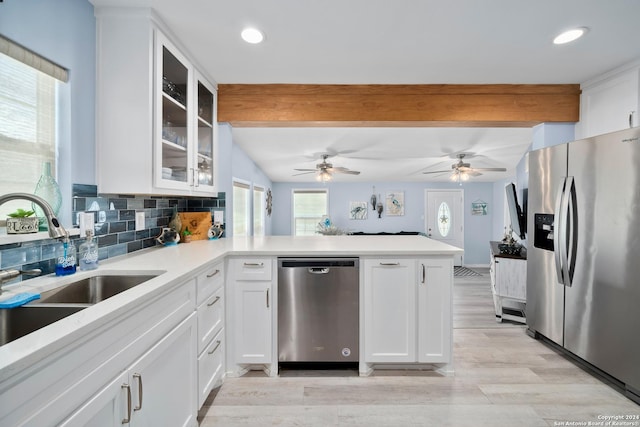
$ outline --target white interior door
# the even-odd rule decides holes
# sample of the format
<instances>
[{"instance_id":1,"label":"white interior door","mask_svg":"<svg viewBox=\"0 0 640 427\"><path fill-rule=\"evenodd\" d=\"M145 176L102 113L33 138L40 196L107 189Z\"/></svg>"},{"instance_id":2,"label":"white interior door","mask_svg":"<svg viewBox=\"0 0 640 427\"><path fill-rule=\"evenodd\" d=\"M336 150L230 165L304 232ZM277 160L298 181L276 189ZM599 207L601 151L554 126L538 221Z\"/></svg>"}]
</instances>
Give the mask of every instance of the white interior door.
<instances>
[{"instance_id":1,"label":"white interior door","mask_svg":"<svg viewBox=\"0 0 640 427\"><path fill-rule=\"evenodd\" d=\"M463 202L464 194L463 190L438 190L426 189L425 226L425 233L431 238L464 249L464 225ZM454 258L454 265L458 266L462 266L463 262L463 255L456 255Z\"/></svg>"}]
</instances>

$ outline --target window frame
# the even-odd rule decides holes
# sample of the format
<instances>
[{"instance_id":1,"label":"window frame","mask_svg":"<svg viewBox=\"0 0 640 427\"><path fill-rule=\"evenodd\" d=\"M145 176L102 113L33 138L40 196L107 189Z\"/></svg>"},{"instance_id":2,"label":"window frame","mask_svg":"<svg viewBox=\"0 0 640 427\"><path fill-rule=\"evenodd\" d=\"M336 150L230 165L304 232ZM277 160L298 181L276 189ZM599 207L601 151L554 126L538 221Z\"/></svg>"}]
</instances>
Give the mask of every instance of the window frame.
<instances>
[{"instance_id":1,"label":"window frame","mask_svg":"<svg viewBox=\"0 0 640 427\"><path fill-rule=\"evenodd\" d=\"M233 236L252 236L252 186L250 182L234 178L232 181L232 206L231 210L232 216L232 224ZM235 192L236 187L247 189L247 199L245 215L246 230L246 234L236 234L236 206L237 204Z\"/></svg>"},{"instance_id":2,"label":"window frame","mask_svg":"<svg viewBox=\"0 0 640 427\"><path fill-rule=\"evenodd\" d=\"M266 195L266 186L261 185L253 183L252 188L251 196L252 208L252 236L266 236L266 203L265 199ZM261 223L262 227L262 231L260 234L256 234L256 215L257 213ZM256 195L257 191L261 193L260 201L260 205L256 208L255 204L256 200ZM259 191L255 190L259 188Z\"/></svg>"},{"instance_id":3,"label":"window frame","mask_svg":"<svg viewBox=\"0 0 640 427\"><path fill-rule=\"evenodd\" d=\"M324 217L328 216L330 211L330 196L328 188L293 188L291 191L291 236L299 236L297 233L296 230L296 220L297 218L295 210L295 199L296 193L324 193L326 196L326 208L325 212L322 216L318 217L320 220ZM300 236L309 236L307 234L301 234ZM311 218L310 216L306 218ZM312 234L315 235L316 233Z\"/></svg>"}]
</instances>

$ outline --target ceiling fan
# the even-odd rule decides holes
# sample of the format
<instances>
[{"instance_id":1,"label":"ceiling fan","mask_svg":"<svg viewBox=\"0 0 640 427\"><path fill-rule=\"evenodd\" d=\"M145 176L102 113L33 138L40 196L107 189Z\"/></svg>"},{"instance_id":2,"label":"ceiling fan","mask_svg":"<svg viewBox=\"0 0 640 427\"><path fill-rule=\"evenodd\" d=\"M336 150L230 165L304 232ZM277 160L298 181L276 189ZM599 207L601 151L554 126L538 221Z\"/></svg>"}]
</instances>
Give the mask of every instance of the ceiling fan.
<instances>
[{"instance_id":1,"label":"ceiling fan","mask_svg":"<svg viewBox=\"0 0 640 427\"><path fill-rule=\"evenodd\" d=\"M331 181L333 173L339 173L355 175L359 175L361 173L358 171L354 171L347 168L341 167L335 167L330 163L326 162L330 154L322 154L322 162L317 164L315 169L293 169L302 173L294 174L294 176L313 173L317 173L316 180L323 182Z\"/></svg>"},{"instance_id":2,"label":"ceiling fan","mask_svg":"<svg viewBox=\"0 0 640 427\"><path fill-rule=\"evenodd\" d=\"M483 174L480 172L505 172L507 168L472 168L470 164L463 161L467 153L460 153L455 156L459 160L451 166L451 170L445 170L422 172L425 174L431 174L452 172L451 173L450 179L455 182L461 183L462 181L466 181L472 176L478 176Z\"/></svg>"}]
</instances>

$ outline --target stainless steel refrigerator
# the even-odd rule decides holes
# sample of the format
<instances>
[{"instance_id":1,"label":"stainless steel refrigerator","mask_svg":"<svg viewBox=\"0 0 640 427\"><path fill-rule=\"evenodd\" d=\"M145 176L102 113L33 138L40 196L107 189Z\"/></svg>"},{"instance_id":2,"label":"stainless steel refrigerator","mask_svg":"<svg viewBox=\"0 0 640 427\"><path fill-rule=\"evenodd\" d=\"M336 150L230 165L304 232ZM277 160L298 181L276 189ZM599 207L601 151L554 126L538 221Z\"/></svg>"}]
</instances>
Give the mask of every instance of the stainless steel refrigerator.
<instances>
[{"instance_id":1,"label":"stainless steel refrigerator","mask_svg":"<svg viewBox=\"0 0 640 427\"><path fill-rule=\"evenodd\" d=\"M528 212L527 295L526 315L529 330L549 339L618 380L632 399L638 401L640 394L640 128L634 128L529 152Z\"/></svg>"}]
</instances>

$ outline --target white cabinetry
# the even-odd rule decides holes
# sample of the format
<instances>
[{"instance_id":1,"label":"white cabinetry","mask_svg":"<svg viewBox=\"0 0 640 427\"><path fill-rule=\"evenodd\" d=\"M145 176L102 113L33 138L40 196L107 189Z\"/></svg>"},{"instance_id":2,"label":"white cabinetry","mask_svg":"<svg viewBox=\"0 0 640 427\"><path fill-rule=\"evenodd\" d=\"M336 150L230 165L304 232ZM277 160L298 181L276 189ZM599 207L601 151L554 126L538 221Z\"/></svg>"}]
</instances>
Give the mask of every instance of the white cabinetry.
<instances>
[{"instance_id":1,"label":"white cabinetry","mask_svg":"<svg viewBox=\"0 0 640 427\"><path fill-rule=\"evenodd\" d=\"M497 242L491 242L492 252L491 250L490 268L491 286L493 295L497 321L501 322L503 319L526 323L525 313L526 295L526 258L518 256L504 255L500 254L497 248Z\"/></svg>"},{"instance_id":2,"label":"white cabinetry","mask_svg":"<svg viewBox=\"0 0 640 427\"><path fill-rule=\"evenodd\" d=\"M369 365L387 363L414 363L443 364L447 365L451 363L452 305L453 264L451 259L434 257L421 259L410 258L388 259L364 259L364 362ZM445 366L444 371L451 370Z\"/></svg>"},{"instance_id":3,"label":"white cabinetry","mask_svg":"<svg viewBox=\"0 0 640 427\"><path fill-rule=\"evenodd\" d=\"M137 302L136 306L121 310L118 318L99 323L90 331L81 333L69 344L62 346L42 361L16 373L10 382L3 382L0 390L0 425L22 426L31 425L45 426L60 425L121 425L131 408L131 421L137 425L196 425L197 403L196 350L195 279L177 284L162 293ZM128 399L130 392L131 406Z\"/></svg>"},{"instance_id":4,"label":"white cabinetry","mask_svg":"<svg viewBox=\"0 0 640 427\"><path fill-rule=\"evenodd\" d=\"M576 128L576 138L580 139L640 125L639 113L640 101L640 64L630 68L610 73L596 80L582 85L580 122Z\"/></svg>"},{"instance_id":5,"label":"white cabinetry","mask_svg":"<svg viewBox=\"0 0 640 427\"><path fill-rule=\"evenodd\" d=\"M257 258L230 258L228 266L229 277L227 294L233 302L229 302L230 312L228 323L232 324L232 336L228 336L229 351L227 359L235 364L236 374L243 370L249 369L251 365L260 365L271 375L277 375L277 364L274 364L274 337L273 328L275 311L273 305L275 298L273 294L275 275L273 275L275 258L267 257Z\"/></svg>"},{"instance_id":6,"label":"white cabinetry","mask_svg":"<svg viewBox=\"0 0 640 427\"><path fill-rule=\"evenodd\" d=\"M414 259L365 259L364 264L364 312L365 344L364 342L365 361L369 363L378 362L416 362L416 309L416 267Z\"/></svg>"},{"instance_id":7,"label":"white cabinetry","mask_svg":"<svg viewBox=\"0 0 640 427\"><path fill-rule=\"evenodd\" d=\"M195 315L192 314L142 356L123 374L110 383L61 424L65 426L82 425L118 426L124 424L135 426L173 425L178 426L195 425L194 411L195 369L193 361L195 357L194 345L195 337Z\"/></svg>"},{"instance_id":8,"label":"white cabinetry","mask_svg":"<svg viewBox=\"0 0 640 427\"><path fill-rule=\"evenodd\" d=\"M452 351L452 313L453 263L451 259L439 258L418 259L418 273L419 277L418 286L418 363L450 363Z\"/></svg>"},{"instance_id":9,"label":"white cabinetry","mask_svg":"<svg viewBox=\"0 0 640 427\"><path fill-rule=\"evenodd\" d=\"M198 328L198 408L200 408L213 388L221 384L224 374L224 351L225 347L224 336L225 317L224 278L224 267L222 262L214 265L207 269L197 277L197 296L198 306L197 310Z\"/></svg>"},{"instance_id":10,"label":"white cabinetry","mask_svg":"<svg viewBox=\"0 0 640 427\"><path fill-rule=\"evenodd\" d=\"M97 29L97 171L99 191L103 193L135 194L215 195L217 118L216 113L216 89L196 69L186 56L160 30L160 22L148 9L96 7Z\"/></svg>"}]
</instances>

